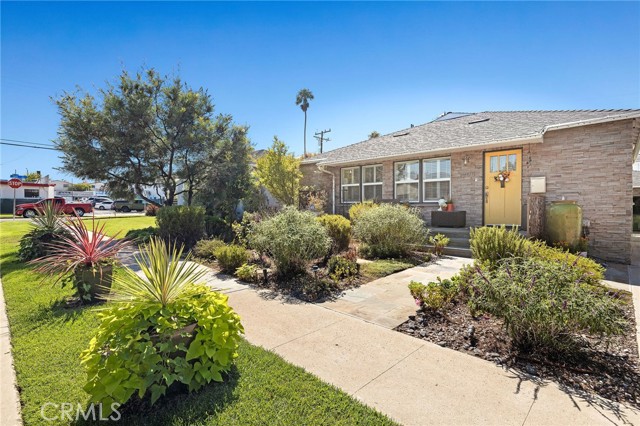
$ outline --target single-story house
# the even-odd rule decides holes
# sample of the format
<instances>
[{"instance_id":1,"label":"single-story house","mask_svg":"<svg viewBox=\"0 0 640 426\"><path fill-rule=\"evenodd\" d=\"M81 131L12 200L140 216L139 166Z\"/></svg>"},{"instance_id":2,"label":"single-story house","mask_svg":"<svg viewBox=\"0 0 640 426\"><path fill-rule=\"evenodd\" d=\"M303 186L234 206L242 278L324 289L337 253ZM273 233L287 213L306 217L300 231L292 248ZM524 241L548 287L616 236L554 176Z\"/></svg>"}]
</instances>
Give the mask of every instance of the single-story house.
<instances>
[{"instance_id":1,"label":"single-story house","mask_svg":"<svg viewBox=\"0 0 640 426\"><path fill-rule=\"evenodd\" d=\"M23 182L21 187L15 190L16 204L32 202L42 199L54 197L54 192L55 184L45 183ZM8 180L0 180L0 213L12 213L13 211L14 189L8 185Z\"/></svg>"},{"instance_id":2,"label":"single-story house","mask_svg":"<svg viewBox=\"0 0 640 426\"><path fill-rule=\"evenodd\" d=\"M425 221L430 225L430 211L438 208L438 199L452 199L456 210L466 211L466 226L499 225L517 225L526 230L528 196L534 192L544 194L546 204L558 200L575 200L582 207L584 222L589 227L590 254L606 260L629 263L633 200L632 165L640 149L640 110L574 110L570 111L498 111L474 113L446 113L432 121L337 149L303 160L301 167L304 175L302 184L324 190L329 196L327 211L345 215L351 204L366 200L373 200L408 203L422 210Z\"/></svg>"}]
</instances>

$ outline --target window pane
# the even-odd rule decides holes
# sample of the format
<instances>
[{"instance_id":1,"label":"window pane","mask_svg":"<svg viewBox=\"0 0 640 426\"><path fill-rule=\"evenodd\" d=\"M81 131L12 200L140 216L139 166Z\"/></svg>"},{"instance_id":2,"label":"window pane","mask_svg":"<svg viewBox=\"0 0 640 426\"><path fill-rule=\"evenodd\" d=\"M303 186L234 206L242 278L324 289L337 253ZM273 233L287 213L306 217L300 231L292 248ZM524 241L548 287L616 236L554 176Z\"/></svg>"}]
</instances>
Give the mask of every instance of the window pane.
<instances>
[{"instance_id":1,"label":"window pane","mask_svg":"<svg viewBox=\"0 0 640 426\"><path fill-rule=\"evenodd\" d=\"M414 162L408 163L400 163L396 164L396 170L395 172L396 176L395 180L398 181L415 180L419 180L419 168L420 166L418 161Z\"/></svg>"},{"instance_id":2,"label":"window pane","mask_svg":"<svg viewBox=\"0 0 640 426\"><path fill-rule=\"evenodd\" d=\"M408 183L404 184L396 184L396 199L400 201L418 201L418 183Z\"/></svg>"},{"instance_id":3,"label":"window pane","mask_svg":"<svg viewBox=\"0 0 640 426\"><path fill-rule=\"evenodd\" d=\"M439 177L442 178L450 178L451 174L451 160L449 159L442 159L444 160L440 160L440 173Z\"/></svg>"},{"instance_id":4,"label":"window pane","mask_svg":"<svg viewBox=\"0 0 640 426\"><path fill-rule=\"evenodd\" d=\"M24 192L24 197L27 198L38 198L39 196L39 190L37 189L26 189L25 187Z\"/></svg>"},{"instance_id":5,"label":"window pane","mask_svg":"<svg viewBox=\"0 0 640 426\"><path fill-rule=\"evenodd\" d=\"M423 179L437 179L438 177L437 166L438 168L438 161L436 160L428 160L424 162Z\"/></svg>"},{"instance_id":6,"label":"window pane","mask_svg":"<svg viewBox=\"0 0 640 426\"><path fill-rule=\"evenodd\" d=\"M508 157L508 169L511 171L515 171L517 167L517 162L516 158L517 158L516 154L510 154Z\"/></svg>"},{"instance_id":7,"label":"window pane","mask_svg":"<svg viewBox=\"0 0 640 426\"><path fill-rule=\"evenodd\" d=\"M507 158L506 155L502 155L499 157L500 163L500 171L505 171L507 170L506 166L506 162Z\"/></svg>"},{"instance_id":8,"label":"window pane","mask_svg":"<svg viewBox=\"0 0 640 426\"><path fill-rule=\"evenodd\" d=\"M430 201L442 199L448 200L450 197L450 181L440 181L436 182L424 182L424 197L425 201L429 200Z\"/></svg>"},{"instance_id":9,"label":"window pane","mask_svg":"<svg viewBox=\"0 0 640 426\"><path fill-rule=\"evenodd\" d=\"M360 201L360 186L347 186L349 187L344 187L342 188L343 196L343 202L356 202Z\"/></svg>"},{"instance_id":10,"label":"window pane","mask_svg":"<svg viewBox=\"0 0 640 426\"><path fill-rule=\"evenodd\" d=\"M374 200L378 200L382 199L382 185L367 185L363 187L364 195L364 199L365 201Z\"/></svg>"},{"instance_id":11,"label":"window pane","mask_svg":"<svg viewBox=\"0 0 640 426\"><path fill-rule=\"evenodd\" d=\"M419 180L419 162L415 161L417 162L411 163L409 165L409 178L412 180Z\"/></svg>"},{"instance_id":12,"label":"window pane","mask_svg":"<svg viewBox=\"0 0 640 426\"><path fill-rule=\"evenodd\" d=\"M498 157L496 156L491 156L490 159L490 170L493 174L493 172L497 172L499 171L498 166Z\"/></svg>"},{"instance_id":13,"label":"window pane","mask_svg":"<svg viewBox=\"0 0 640 426\"><path fill-rule=\"evenodd\" d=\"M375 176L375 168L373 167L364 167L363 170L364 173L363 180L364 183L370 183L374 182Z\"/></svg>"},{"instance_id":14,"label":"window pane","mask_svg":"<svg viewBox=\"0 0 640 426\"><path fill-rule=\"evenodd\" d=\"M383 166L380 165L375 167L376 171L376 182L378 182L382 183L383 181Z\"/></svg>"},{"instance_id":15,"label":"window pane","mask_svg":"<svg viewBox=\"0 0 640 426\"><path fill-rule=\"evenodd\" d=\"M351 168L349 169L342 169L342 184L356 184L360 183L360 169L358 168Z\"/></svg>"}]
</instances>

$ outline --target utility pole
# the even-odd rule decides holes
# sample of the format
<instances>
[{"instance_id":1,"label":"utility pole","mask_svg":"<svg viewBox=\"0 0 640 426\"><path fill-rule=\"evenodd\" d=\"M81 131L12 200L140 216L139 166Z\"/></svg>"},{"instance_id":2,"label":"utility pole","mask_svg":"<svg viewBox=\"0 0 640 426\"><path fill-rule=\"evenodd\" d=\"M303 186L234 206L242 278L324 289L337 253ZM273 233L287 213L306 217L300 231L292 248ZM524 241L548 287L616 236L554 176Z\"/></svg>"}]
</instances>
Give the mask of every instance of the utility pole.
<instances>
[{"instance_id":1,"label":"utility pole","mask_svg":"<svg viewBox=\"0 0 640 426\"><path fill-rule=\"evenodd\" d=\"M314 137L318 140L320 149L320 153L323 153L323 148L324 142L328 142L332 140L331 139L324 137L325 133L327 133L331 132L331 129L327 129L329 130L325 130L318 132L314 133Z\"/></svg>"}]
</instances>

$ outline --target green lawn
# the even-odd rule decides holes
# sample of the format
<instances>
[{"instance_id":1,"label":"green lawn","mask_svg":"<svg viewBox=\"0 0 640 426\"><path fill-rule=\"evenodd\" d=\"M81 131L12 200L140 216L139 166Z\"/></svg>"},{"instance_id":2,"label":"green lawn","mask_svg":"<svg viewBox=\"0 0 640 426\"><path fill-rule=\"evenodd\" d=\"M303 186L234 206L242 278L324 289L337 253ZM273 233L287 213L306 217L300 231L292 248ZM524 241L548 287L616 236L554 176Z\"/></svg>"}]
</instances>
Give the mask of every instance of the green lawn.
<instances>
[{"instance_id":1,"label":"green lawn","mask_svg":"<svg viewBox=\"0 0 640 426\"><path fill-rule=\"evenodd\" d=\"M377 279L415 266L421 263L421 262L414 259L377 259L369 263L362 264L360 273L364 276L373 279Z\"/></svg>"},{"instance_id":2,"label":"green lawn","mask_svg":"<svg viewBox=\"0 0 640 426\"><path fill-rule=\"evenodd\" d=\"M213 384L194 394L162 398L150 410L127 413L119 424L161 425L328 424L341 424L345 425L394 424L388 418L361 404L349 396L270 352L243 342L240 347L236 367L228 381L223 384ZM23 407L23 417L26 425L56 424L68 424L68 421L44 422L40 414L41 406L47 402L80 404L85 408L89 397L82 389L86 376L79 363L79 354L87 346L98 323L95 307L70 309L64 307L61 301L73 291L41 283L40 277L27 267L15 260L19 237L30 228L27 222L16 223L0 222L0 263L14 350L14 359ZM153 225L154 217L108 219L108 233ZM52 416L54 412L46 411L47 415Z\"/></svg>"}]
</instances>

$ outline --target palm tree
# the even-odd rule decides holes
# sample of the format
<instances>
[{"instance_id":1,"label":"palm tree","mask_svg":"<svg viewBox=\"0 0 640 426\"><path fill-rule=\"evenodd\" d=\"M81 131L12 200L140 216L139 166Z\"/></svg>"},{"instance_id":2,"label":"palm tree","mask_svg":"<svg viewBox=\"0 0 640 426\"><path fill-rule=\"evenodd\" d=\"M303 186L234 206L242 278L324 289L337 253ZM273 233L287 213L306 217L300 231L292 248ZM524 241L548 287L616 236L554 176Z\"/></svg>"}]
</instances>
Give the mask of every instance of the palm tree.
<instances>
[{"instance_id":1,"label":"palm tree","mask_svg":"<svg viewBox=\"0 0 640 426\"><path fill-rule=\"evenodd\" d=\"M380 137L380 133L374 130L374 131L371 132L368 136L369 139L371 139L375 138Z\"/></svg>"},{"instance_id":2,"label":"palm tree","mask_svg":"<svg viewBox=\"0 0 640 426\"><path fill-rule=\"evenodd\" d=\"M298 91L296 99L296 105L300 105L300 107L304 113L304 156L306 157L307 153L306 148L306 137L307 115L307 110L309 106L309 100L313 100L314 97L311 91L305 88Z\"/></svg>"}]
</instances>

